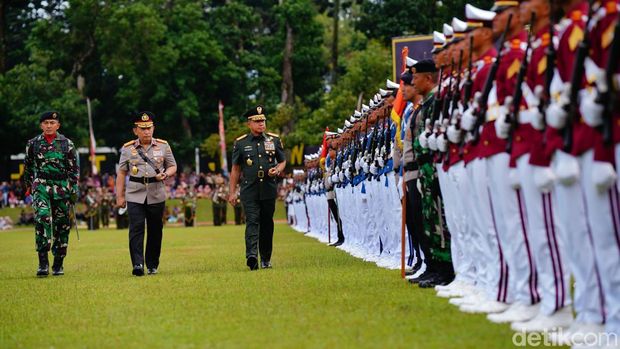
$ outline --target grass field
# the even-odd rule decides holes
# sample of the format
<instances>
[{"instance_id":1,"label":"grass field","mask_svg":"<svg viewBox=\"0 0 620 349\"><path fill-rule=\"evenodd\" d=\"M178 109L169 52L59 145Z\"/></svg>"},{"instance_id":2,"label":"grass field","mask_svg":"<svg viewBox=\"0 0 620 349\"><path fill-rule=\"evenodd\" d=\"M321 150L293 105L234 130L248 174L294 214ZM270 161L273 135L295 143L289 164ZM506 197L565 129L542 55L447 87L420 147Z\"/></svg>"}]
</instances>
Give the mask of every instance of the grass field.
<instances>
[{"instance_id":1,"label":"grass field","mask_svg":"<svg viewBox=\"0 0 620 349\"><path fill-rule=\"evenodd\" d=\"M79 243L73 235L65 268L66 276L38 279L34 276L37 264L31 228L0 232L0 241L3 247L0 253L0 348L80 347L97 348L244 348L512 348L512 333L507 325L492 325L481 315L465 315L429 290L422 290L401 281L398 271L384 270L295 232L285 225L277 224L274 242L273 269L248 272L244 262L243 228L234 226L186 228L167 228L164 233L163 249L159 275L132 278L127 245L127 232L114 230L83 231Z\"/></svg>"},{"instance_id":2,"label":"grass field","mask_svg":"<svg viewBox=\"0 0 620 349\"><path fill-rule=\"evenodd\" d=\"M197 203L196 222L201 223L213 223L212 201L208 199L198 199ZM21 208L0 208L0 216L9 216L16 223L18 222L21 210ZM286 219L286 214L283 201L276 201L276 209L274 213L274 219L278 220L282 220ZM227 220L230 224L234 224L234 210L232 206L228 205L227 208ZM166 201L166 205L169 206L170 210L175 206L182 208L180 199L171 199ZM77 209L79 211L84 211L84 204L78 204ZM27 206L26 211L28 212L32 212L31 208Z\"/></svg>"}]
</instances>

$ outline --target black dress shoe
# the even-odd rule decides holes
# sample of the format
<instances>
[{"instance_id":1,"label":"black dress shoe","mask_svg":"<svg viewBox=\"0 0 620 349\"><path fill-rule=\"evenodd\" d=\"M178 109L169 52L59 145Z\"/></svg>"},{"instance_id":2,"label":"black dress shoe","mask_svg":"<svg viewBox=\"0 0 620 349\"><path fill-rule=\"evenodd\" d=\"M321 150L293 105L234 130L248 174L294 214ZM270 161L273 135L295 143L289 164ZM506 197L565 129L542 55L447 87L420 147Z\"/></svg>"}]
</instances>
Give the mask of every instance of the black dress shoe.
<instances>
[{"instance_id":1,"label":"black dress shoe","mask_svg":"<svg viewBox=\"0 0 620 349\"><path fill-rule=\"evenodd\" d=\"M247 258L246 264L249 268L251 270L257 270L259 269L258 264L258 260L255 256L251 256Z\"/></svg>"},{"instance_id":2,"label":"black dress shoe","mask_svg":"<svg viewBox=\"0 0 620 349\"><path fill-rule=\"evenodd\" d=\"M140 264L138 265L134 265L132 273L135 276L144 276L144 269L142 265Z\"/></svg>"},{"instance_id":3,"label":"black dress shoe","mask_svg":"<svg viewBox=\"0 0 620 349\"><path fill-rule=\"evenodd\" d=\"M147 272L149 275L153 275L158 273L158 269L156 268L149 268L148 267Z\"/></svg>"},{"instance_id":4,"label":"black dress shoe","mask_svg":"<svg viewBox=\"0 0 620 349\"><path fill-rule=\"evenodd\" d=\"M52 274L53 276L57 276L64 275L63 262L64 257L54 257L54 261L52 267Z\"/></svg>"},{"instance_id":5,"label":"black dress shoe","mask_svg":"<svg viewBox=\"0 0 620 349\"><path fill-rule=\"evenodd\" d=\"M454 280L454 276L453 274L441 273L437 273L434 277L423 280L419 283L419 287L422 288L433 288L436 286L440 285L444 286L447 285Z\"/></svg>"},{"instance_id":6,"label":"black dress shoe","mask_svg":"<svg viewBox=\"0 0 620 349\"><path fill-rule=\"evenodd\" d=\"M271 269L272 267L272 265L270 261L261 261L261 268L264 269Z\"/></svg>"},{"instance_id":7,"label":"black dress shoe","mask_svg":"<svg viewBox=\"0 0 620 349\"><path fill-rule=\"evenodd\" d=\"M39 254L38 252L39 265L37 271L37 277L47 277L49 274L49 266L48 253L46 252L40 252Z\"/></svg>"},{"instance_id":8,"label":"black dress shoe","mask_svg":"<svg viewBox=\"0 0 620 349\"><path fill-rule=\"evenodd\" d=\"M435 273L433 271L429 271L427 270L419 276L417 278L409 279L409 282L413 284L417 284L423 281L431 278L434 277Z\"/></svg>"}]
</instances>

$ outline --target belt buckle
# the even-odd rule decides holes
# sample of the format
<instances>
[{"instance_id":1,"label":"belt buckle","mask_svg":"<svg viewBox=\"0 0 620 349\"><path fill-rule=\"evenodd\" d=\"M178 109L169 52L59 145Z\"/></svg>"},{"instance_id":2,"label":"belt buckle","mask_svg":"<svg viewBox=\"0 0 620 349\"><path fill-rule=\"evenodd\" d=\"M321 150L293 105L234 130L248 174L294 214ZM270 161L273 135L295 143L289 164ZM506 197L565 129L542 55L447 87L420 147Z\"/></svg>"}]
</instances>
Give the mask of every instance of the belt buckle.
<instances>
[{"instance_id":1,"label":"belt buckle","mask_svg":"<svg viewBox=\"0 0 620 349\"><path fill-rule=\"evenodd\" d=\"M258 178L264 178L264 170L259 170L257 173Z\"/></svg>"},{"instance_id":2,"label":"belt buckle","mask_svg":"<svg viewBox=\"0 0 620 349\"><path fill-rule=\"evenodd\" d=\"M146 185L148 184L148 179L145 175L143 178L142 176L143 182L143 184Z\"/></svg>"}]
</instances>

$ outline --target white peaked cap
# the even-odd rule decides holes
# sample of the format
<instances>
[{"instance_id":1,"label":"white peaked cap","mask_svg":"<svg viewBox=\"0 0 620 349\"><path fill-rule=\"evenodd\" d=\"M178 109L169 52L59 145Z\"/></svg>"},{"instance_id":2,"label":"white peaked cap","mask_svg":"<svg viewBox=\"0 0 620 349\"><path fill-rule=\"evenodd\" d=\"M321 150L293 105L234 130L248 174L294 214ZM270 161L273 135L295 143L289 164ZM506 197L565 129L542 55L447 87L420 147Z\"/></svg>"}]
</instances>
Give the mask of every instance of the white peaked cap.
<instances>
[{"instance_id":1,"label":"white peaked cap","mask_svg":"<svg viewBox=\"0 0 620 349\"><path fill-rule=\"evenodd\" d=\"M383 89L379 89L379 94L383 97L387 96L389 93L389 91Z\"/></svg>"},{"instance_id":2,"label":"white peaked cap","mask_svg":"<svg viewBox=\"0 0 620 349\"><path fill-rule=\"evenodd\" d=\"M356 110L353 115L357 118L361 118L362 114L361 112Z\"/></svg>"},{"instance_id":3,"label":"white peaked cap","mask_svg":"<svg viewBox=\"0 0 620 349\"><path fill-rule=\"evenodd\" d=\"M481 21L488 22L493 20L497 13L490 11L480 9L470 4L466 4L465 9L465 15L467 20Z\"/></svg>"},{"instance_id":4,"label":"white peaked cap","mask_svg":"<svg viewBox=\"0 0 620 349\"><path fill-rule=\"evenodd\" d=\"M362 112L366 112L371 108L367 105L365 104L362 104Z\"/></svg>"},{"instance_id":5,"label":"white peaked cap","mask_svg":"<svg viewBox=\"0 0 620 349\"><path fill-rule=\"evenodd\" d=\"M406 66L409 68L414 66L417 62L417 61L409 57L406 57Z\"/></svg>"},{"instance_id":6,"label":"white peaked cap","mask_svg":"<svg viewBox=\"0 0 620 349\"><path fill-rule=\"evenodd\" d=\"M446 43L446 36L440 32L434 31L433 34L433 43L436 44L440 44L442 45Z\"/></svg>"},{"instance_id":7,"label":"white peaked cap","mask_svg":"<svg viewBox=\"0 0 620 349\"><path fill-rule=\"evenodd\" d=\"M466 22L463 21L455 17L453 17L452 22L453 33L456 32L461 33L466 32L468 27Z\"/></svg>"},{"instance_id":8,"label":"white peaked cap","mask_svg":"<svg viewBox=\"0 0 620 349\"><path fill-rule=\"evenodd\" d=\"M386 85L388 89L397 89L401 86L398 84L397 84L389 79L387 79Z\"/></svg>"},{"instance_id":9,"label":"white peaked cap","mask_svg":"<svg viewBox=\"0 0 620 349\"><path fill-rule=\"evenodd\" d=\"M453 28L451 25L444 23L443 26L443 33L447 41L448 38L453 36L454 32Z\"/></svg>"}]
</instances>

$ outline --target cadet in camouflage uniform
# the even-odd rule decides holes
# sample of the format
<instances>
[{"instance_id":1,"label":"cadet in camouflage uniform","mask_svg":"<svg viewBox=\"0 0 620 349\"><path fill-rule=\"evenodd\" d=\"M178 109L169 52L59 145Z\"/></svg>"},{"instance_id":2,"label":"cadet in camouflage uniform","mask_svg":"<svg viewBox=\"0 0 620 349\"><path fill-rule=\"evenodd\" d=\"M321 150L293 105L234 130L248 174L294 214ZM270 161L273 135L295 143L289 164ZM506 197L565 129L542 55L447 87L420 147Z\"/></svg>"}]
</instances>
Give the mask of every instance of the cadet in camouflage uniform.
<instances>
[{"instance_id":1,"label":"cadet in camouflage uniform","mask_svg":"<svg viewBox=\"0 0 620 349\"><path fill-rule=\"evenodd\" d=\"M43 113L40 117L40 126L43 133L27 142L23 179L25 188L32 193L35 213L35 239L39 262L37 276L44 277L49 275L49 267L48 252L51 248L54 259L52 270L53 275L64 275L63 260L66 255L71 225L70 214L70 207L75 204L78 194L79 160L73 142L57 131L60 126L60 116L58 112L53 111Z\"/></svg>"},{"instance_id":2,"label":"cadet in camouflage uniform","mask_svg":"<svg viewBox=\"0 0 620 349\"><path fill-rule=\"evenodd\" d=\"M445 215L434 161L425 140L430 131L426 126L427 120L432 119L434 101L436 90L436 76L437 70L433 60L423 60L414 65L415 72L413 82L415 89L424 98L420 107L415 113L411 125L413 137L413 149L415 160L419 167L419 177L417 186L421 193L423 224L425 233L428 238L431 256L425 272L419 278L410 280L414 283L419 283L424 288L440 285L446 285L453 280L454 274L451 263L450 244L450 235L445 220Z\"/></svg>"},{"instance_id":3,"label":"cadet in camouflage uniform","mask_svg":"<svg viewBox=\"0 0 620 349\"><path fill-rule=\"evenodd\" d=\"M234 206L237 200L237 193L236 188L241 174L243 174L240 195L246 216L246 263L251 270L258 270L258 250L260 250L262 268L271 268L272 243L274 226L273 219L277 189L276 177L283 171L286 165L285 156L281 140L277 134L265 132L265 114L262 105L251 109L244 114L250 132L236 139L233 149L232 161L233 165L230 178L229 203Z\"/></svg>"}]
</instances>

